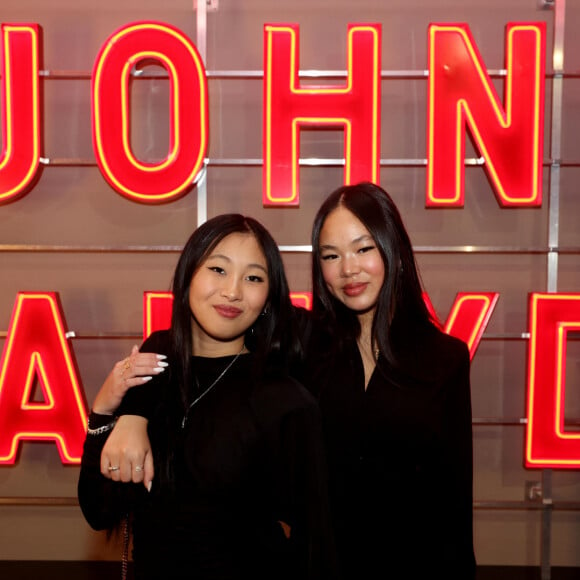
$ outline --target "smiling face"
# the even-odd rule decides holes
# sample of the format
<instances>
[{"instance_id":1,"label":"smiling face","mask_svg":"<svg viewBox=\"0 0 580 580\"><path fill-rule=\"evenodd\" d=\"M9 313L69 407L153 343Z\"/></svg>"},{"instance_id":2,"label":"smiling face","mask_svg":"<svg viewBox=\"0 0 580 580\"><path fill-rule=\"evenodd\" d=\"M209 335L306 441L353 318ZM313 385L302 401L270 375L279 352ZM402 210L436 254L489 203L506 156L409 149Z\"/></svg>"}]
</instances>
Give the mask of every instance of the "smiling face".
<instances>
[{"instance_id":1,"label":"smiling face","mask_svg":"<svg viewBox=\"0 0 580 580\"><path fill-rule=\"evenodd\" d=\"M269 279L266 257L253 234L233 233L222 239L194 273L189 287L189 303L192 315L193 350L196 355L223 356L239 352L243 345L244 333L256 320L265 307L269 292Z\"/></svg>"},{"instance_id":2,"label":"smiling face","mask_svg":"<svg viewBox=\"0 0 580 580\"><path fill-rule=\"evenodd\" d=\"M373 238L365 226L353 213L340 205L327 216L320 232L319 245L322 275L329 291L337 299L360 316L374 312L385 277L385 266L379 250Z\"/></svg>"}]
</instances>

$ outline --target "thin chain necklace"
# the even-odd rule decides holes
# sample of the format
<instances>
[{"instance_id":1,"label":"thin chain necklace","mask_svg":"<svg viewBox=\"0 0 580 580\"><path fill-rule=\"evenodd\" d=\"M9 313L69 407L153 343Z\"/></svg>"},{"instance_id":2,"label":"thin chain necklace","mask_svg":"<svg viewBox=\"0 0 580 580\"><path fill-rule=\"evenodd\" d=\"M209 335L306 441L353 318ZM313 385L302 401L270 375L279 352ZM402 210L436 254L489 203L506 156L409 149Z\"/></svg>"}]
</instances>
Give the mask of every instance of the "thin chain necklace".
<instances>
[{"instance_id":1,"label":"thin chain necklace","mask_svg":"<svg viewBox=\"0 0 580 580\"><path fill-rule=\"evenodd\" d=\"M190 410L220 381L227 372L233 365L245 349L245 344L243 344L241 349L235 356L232 360L223 370L217 378L211 383L209 387L198 396L187 408L181 423L181 428L183 429L187 421ZM195 381L199 388L199 384L196 376Z\"/></svg>"}]
</instances>

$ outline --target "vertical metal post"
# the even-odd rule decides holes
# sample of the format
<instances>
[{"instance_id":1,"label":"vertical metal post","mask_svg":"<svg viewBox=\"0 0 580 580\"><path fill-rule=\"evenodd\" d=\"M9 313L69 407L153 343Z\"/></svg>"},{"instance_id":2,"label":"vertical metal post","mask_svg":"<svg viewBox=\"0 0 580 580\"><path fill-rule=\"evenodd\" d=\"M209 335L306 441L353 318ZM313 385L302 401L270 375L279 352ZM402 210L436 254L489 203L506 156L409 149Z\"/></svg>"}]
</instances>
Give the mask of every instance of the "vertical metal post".
<instances>
[{"instance_id":1,"label":"vertical metal post","mask_svg":"<svg viewBox=\"0 0 580 580\"><path fill-rule=\"evenodd\" d=\"M193 8L196 13L196 45L205 67L207 63L207 0L193 0L194 4ZM202 170L203 174L200 177L196 185L197 191L197 224L198 226L207 221L207 161L204 159L204 166Z\"/></svg>"},{"instance_id":2,"label":"vertical metal post","mask_svg":"<svg viewBox=\"0 0 580 580\"><path fill-rule=\"evenodd\" d=\"M554 41L552 59L554 76L552 86L551 134L549 210L549 218L548 241L549 246L547 266L547 292L556 292L558 281L559 233L559 219L561 148L562 107L565 15L565 0L556 0L554 4ZM541 580L551 580L551 545L553 508L552 485L552 470L546 469L542 474L543 501L541 539Z\"/></svg>"}]
</instances>

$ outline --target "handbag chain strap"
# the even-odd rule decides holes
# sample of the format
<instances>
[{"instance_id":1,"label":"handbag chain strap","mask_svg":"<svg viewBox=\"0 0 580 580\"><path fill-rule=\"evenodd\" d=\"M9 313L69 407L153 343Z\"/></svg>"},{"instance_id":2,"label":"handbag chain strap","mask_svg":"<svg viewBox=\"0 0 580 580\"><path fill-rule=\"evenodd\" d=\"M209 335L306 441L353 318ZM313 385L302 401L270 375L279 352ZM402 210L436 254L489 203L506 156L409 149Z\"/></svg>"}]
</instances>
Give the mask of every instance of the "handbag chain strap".
<instances>
[{"instance_id":1,"label":"handbag chain strap","mask_svg":"<svg viewBox=\"0 0 580 580\"><path fill-rule=\"evenodd\" d=\"M127 580L129 549L130 532L129 525L129 514L125 514L123 518L123 548L122 557L121 580Z\"/></svg>"}]
</instances>

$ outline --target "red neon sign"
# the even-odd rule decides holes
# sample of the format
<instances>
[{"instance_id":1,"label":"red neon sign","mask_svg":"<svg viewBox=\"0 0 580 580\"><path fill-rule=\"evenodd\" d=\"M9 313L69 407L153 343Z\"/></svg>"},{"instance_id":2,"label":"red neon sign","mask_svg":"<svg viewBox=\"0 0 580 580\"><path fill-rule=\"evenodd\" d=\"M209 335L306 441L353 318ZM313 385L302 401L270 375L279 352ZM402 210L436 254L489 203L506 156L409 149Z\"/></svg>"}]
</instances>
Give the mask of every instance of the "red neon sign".
<instances>
[{"instance_id":1,"label":"red neon sign","mask_svg":"<svg viewBox=\"0 0 580 580\"><path fill-rule=\"evenodd\" d=\"M87 415L82 390L77 380L75 365L66 337L61 308L56 293L36 293L20 292L17 297L0 366L0 423L2 430L0 441L0 464L15 464L20 441L28 440L46 440L55 441L63 463L76 464L80 462L87 424ZM42 402L34 401L32 397L35 378L44 398Z\"/></svg>"},{"instance_id":2,"label":"red neon sign","mask_svg":"<svg viewBox=\"0 0 580 580\"><path fill-rule=\"evenodd\" d=\"M464 292L459 292L456 296L445 324L439 324L444 332L462 340L467 344L470 352L470 359L473 359L487 325L499 298L499 293L491 292L472 293ZM438 318L428 294L424 292L423 297L427 307L437 322Z\"/></svg>"},{"instance_id":3,"label":"red neon sign","mask_svg":"<svg viewBox=\"0 0 580 580\"><path fill-rule=\"evenodd\" d=\"M566 431L564 424L565 394L566 342L569 331L580 331L580 294L551 294L531 293L529 303L530 340L528 356L527 423L525 455L525 466L532 468L580 468L580 432Z\"/></svg>"},{"instance_id":4,"label":"red neon sign","mask_svg":"<svg viewBox=\"0 0 580 580\"><path fill-rule=\"evenodd\" d=\"M380 58L381 28L379 24L348 25L348 47L347 80L345 85L322 86L300 85L298 77L299 57L298 26L290 24L271 25L267 23L264 28L264 80L263 139L264 153L263 176L263 205L299 205L299 132L302 127L329 128L344 128L344 184L367 180L378 183L380 155Z\"/></svg>"},{"instance_id":5,"label":"red neon sign","mask_svg":"<svg viewBox=\"0 0 580 580\"><path fill-rule=\"evenodd\" d=\"M173 296L171 292L159 292L145 291L143 298L143 339L147 338L153 331L168 329L171 323ZM291 302L296 305L310 310L312 305L312 296L311 292L290 292Z\"/></svg>"},{"instance_id":6,"label":"red neon sign","mask_svg":"<svg viewBox=\"0 0 580 580\"><path fill-rule=\"evenodd\" d=\"M56 293L18 293L0 366L0 423L3 427L0 437L0 465L13 465L16 460L19 443L26 440L50 440L56 443L63 463L79 463L87 422L82 390L77 379L75 364L66 337L62 313ZM562 468L577 468L580 464L580 433L567 431L564 424L566 339L569 331L580 331L580 294L534 294L530 298L530 338L528 358L528 398L525 461L527 467ZM498 298L498 293L460 293L456 297L444 327L445 331L468 343L472 359ZM145 292L144 297L144 339L155 330L170 327L172 295L166 292ZM310 293L293 292L291 297L294 304L308 308L311 301ZM42 394L42 401L34 399L34 380ZM426 304L433 310L429 298L425 295Z\"/></svg>"},{"instance_id":7,"label":"red neon sign","mask_svg":"<svg viewBox=\"0 0 580 580\"><path fill-rule=\"evenodd\" d=\"M173 301L173 296L171 292L159 292L145 291L143 297L143 339L149 337L152 332L159 330L164 330L169 328L171 324L172 309Z\"/></svg>"},{"instance_id":8,"label":"red neon sign","mask_svg":"<svg viewBox=\"0 0 580 580\"><path fill-rule=\"evenodd\" d=\"M290 295L292 304L296 306L304 308L307 310L312 310L312 292L291 292Z\"/></svg>"},{"instance_id":9,"label":"red neon sign","mask_svg":"<svg viewBox=\"0 0 580 580\"><path fill-rule=\"evenodd\" d=\"M1 93L0 97L2 121L2 140L3 148L0 160L0 204L12 201L23 195L35 179L39 167L40 151L39 61L39 27L35 24L14 25L10 24L2 24L2 56L0 74Z\"/></svg>"},{"instance_id":10,"label":"red neon sign","mask_svg":"<svg viewBox=\"0 0 580 580\"><path fill-rule=\"evenodd\" d=\"M92 87L93 107L93 138L95 154L101 171L112 187L128 198L138 202L155 203L170 201L182 196L193 184L203 164L207 149L208 137L208 118L207 85L205 69L197 49L180 31L166 24L153 22L138 22L125 26L113 34L102 47L94 67ZM159 163L148 163L137 160L132 151L130 140L130 119L129 102L131 71L136 64L147 59L153 59L168 71L170 86L170 122L169 151L167 157Z\"/></svg>"},{"instance_id":11,"label":"red neon sign","mask_svg":"<svg viewBox=\"0 0 580 580\"><path fill-rule=\"evenodd\" d=\"M447 333L463 340L468 346L471 358L473 358L499 297L499 293L488 292L478 293L459 292L456 297L446 322L442 329ZM144 292L143 325L145 339L155 330L167 329L170 325L173 297L171 292ZM294 305L310 310L312 306L312 292L290 292L291 300ZM436 319L437 317L428 295L424 293L424 300Z\"/></svg>"},{"instance_id":12,"label":"red neon sign","mask_svg":"<svg viewBox=\"0 0 580 580\"><path fill-rule=\"evenodd\" d=\"M476 351L499 298L499 292L458 292L453 303L445 324L441 324L428 294L424 291L423 298L429 311L443 332L460 339L469 347L469 357L472 361Z\"/></svg>"},{"instance_id":13,"label":"red neon sign","mask_svg":"<svg viewBox=\"0 0 580 580\"><path fill-rule=\"evenodd\" d=\"M540 206L542 201L542 182L544 95L545 23L521 24L509 23L506 34L506 64L505 109L503 108L472 37L469 27L465 24L429 25L429 74L427 144L428 151L427 194L427 207L463 207L464 201L465 125L469 127L476 146L485 161L485 168L501 206Z\"/></svg>"},{"instance_id":14,"label":"red neon sign","mask_svg":"<svg viewBox=\"0 0 580 580\"><path fill-rule=\"evenodd\" d=\"M93 142L97 164L108 183L128 199L141 203L168 203L187 193L200 174L208 148L208 111L206 70L194 45L177 29L161 22L136 22L119 29L105 42L94 65L92 83L93 119ZM509 22L506 33L506 69L505 108L501 103L466 24L429 25L429 70L427 135L427 207L461 207L464 202L465 127L469 129L501 206L540 206L542 199L542 181L545 53L545 22L522 24ZM381 24L349 24L348 33L347 78L345 85L299 85L298 26L284 24L264 26L264 130L263 205L299 205L299 133L302 128L340 128L344 130L344 184L364 180L379 181L381 76L380 71ZM38 175L40 154L39 51L37 25L6 25L2 25L3 50L2 77L3 152L0 162L0 205L23 195ZM150 59L167 70L170 87L170 128L168 156L158 162L138 161L131 148L129 99L132 67Z\"/></svg>"},{"instance_id":15,"label":"red neon sign","mask_svg":"<svg viewBox=\"0 0 580 580\"><path fill-rule=\"evenodd\" d=\"M444 327L444 331L449 334L463 340L467 344L470 351L470 358L473 359L480 341L499 298L499 293L491 292L473 293L459 292L456 297Z\"/></svg>"}]
</instances>

